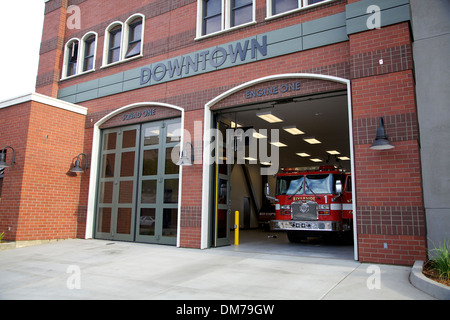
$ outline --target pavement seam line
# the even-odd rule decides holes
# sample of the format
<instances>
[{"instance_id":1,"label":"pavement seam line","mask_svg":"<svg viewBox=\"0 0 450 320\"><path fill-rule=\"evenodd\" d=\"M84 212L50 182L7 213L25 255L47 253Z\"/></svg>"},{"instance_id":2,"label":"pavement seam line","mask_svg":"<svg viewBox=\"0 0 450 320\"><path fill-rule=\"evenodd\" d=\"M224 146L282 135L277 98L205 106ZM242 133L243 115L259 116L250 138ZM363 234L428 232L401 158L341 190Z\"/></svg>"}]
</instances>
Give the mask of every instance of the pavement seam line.
<instances>
[{"instance_id":1,"label":"pavement seam line","mask_svg":"<svg viewBox=\"0 0 450 320\"><path fill-rule=\"evenodd\" d=\"M318 300L322 300L333 290L342 282L348 277L357 269L362 265L360 264L357 266L347 274L344 276L334 285L321 296Z\"/></svg>"}]
</instances>

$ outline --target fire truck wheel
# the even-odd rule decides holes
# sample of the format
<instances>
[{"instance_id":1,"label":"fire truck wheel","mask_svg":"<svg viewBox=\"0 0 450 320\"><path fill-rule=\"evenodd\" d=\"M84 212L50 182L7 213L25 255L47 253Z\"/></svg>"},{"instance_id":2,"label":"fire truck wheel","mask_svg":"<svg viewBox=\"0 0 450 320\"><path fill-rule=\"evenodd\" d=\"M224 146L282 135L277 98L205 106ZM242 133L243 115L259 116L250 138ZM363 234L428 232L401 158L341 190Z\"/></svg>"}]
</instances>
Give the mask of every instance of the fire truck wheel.
<instances>
[{"instance_id":1,"label":"fire truck wheel","mask_svg":"<svg viewBox=\"0 0 450 320\"><path fill-rule=\"evenodd\" d=\"M305 240L308 238L300 232L296 231L287 231L287 235L288 239L291 243L299 243L303 240Z\"/></svg>"}]
</instances>

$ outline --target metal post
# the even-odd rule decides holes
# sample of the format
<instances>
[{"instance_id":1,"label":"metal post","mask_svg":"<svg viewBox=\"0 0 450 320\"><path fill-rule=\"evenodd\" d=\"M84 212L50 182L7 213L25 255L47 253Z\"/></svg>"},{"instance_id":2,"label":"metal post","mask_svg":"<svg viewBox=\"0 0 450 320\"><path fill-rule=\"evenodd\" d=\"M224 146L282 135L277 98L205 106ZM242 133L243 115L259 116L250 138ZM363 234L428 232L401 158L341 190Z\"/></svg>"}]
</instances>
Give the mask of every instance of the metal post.
<instances>
[{"instance_id":1,"label":"metal post","mask_svg":"<svg viewBox=\"0 0 450 320\"><path fill-rule=\"evenodd\" d=\"M235 211L235 245L239 245L239 211Z\"/></svg>"}]
</instances>

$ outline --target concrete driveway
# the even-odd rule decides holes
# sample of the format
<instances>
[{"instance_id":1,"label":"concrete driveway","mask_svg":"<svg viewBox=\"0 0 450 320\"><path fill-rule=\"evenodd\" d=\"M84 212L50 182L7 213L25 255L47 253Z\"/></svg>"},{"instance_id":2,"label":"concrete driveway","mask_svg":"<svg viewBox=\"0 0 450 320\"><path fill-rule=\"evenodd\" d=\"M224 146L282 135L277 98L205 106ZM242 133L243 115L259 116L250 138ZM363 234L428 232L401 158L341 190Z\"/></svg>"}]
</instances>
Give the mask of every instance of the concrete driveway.
<instances>
[{"instance_id":1,"label":"concrete driveway","mask_svg":"<svg viewBox=\"0 0 450 320\"><path fill-rule=\"evenodd\" d=\"M32 247L20 248L0 252L0 299L6 300L11 299L96 299L203 300L242 300L339 299L345 300L354 299L434 299L413 286L409 282L410 267L362 264L350 259L324 258L298 254L293 255L250 251L240 246L203 250L144 244L93 240L67 240Z\"/></svg>"}]
</instances>

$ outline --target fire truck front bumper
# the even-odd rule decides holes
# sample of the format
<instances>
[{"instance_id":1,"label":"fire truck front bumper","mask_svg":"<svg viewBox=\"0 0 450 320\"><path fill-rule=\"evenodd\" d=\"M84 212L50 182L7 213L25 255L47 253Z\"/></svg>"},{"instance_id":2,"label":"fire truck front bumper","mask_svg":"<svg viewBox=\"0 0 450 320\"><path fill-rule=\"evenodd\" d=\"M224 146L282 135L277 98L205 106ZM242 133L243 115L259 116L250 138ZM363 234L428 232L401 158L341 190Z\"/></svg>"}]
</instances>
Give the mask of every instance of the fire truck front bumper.
<instances>
[{"instance_id":1,"label":"fire truck front bumper","mask_svg":"<svg viewBox=\"0 0 450 320\"><path fill-rule=\"evenodd\" d=\"M325 232L342 231L342 222L338 221L304 221L282 220L274 220L270 222L271 230L276 231L321 231Z\"/></svg>"}]
</instances>

